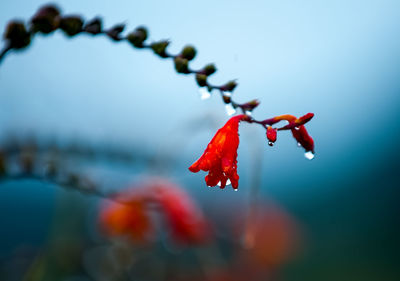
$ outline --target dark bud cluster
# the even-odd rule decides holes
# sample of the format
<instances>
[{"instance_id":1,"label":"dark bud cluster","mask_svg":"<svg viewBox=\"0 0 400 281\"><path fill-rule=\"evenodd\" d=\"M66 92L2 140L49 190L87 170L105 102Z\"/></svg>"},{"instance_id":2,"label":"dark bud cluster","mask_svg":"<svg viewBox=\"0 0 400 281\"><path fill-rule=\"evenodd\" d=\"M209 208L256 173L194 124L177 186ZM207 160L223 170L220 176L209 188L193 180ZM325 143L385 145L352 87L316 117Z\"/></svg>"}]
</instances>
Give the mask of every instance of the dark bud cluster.
<instances>
[{"instance_id":1,"label":"dark bud cluster","mask_svg":"<svg viewBox=\"0 0 400 281\"><path fill-rule=\"evenodd\" d=\"M56 6L52 5L46 5L39 9L35 15L31 18L32 30L34 32L39 32L44 34L48 34L52 32L58 28L59 27L60 17L60 12L58 8Z\"/></svg>"},{"instance_id":2,"label":"dark bud cluster","mask_svg":"<svg viewBox=\"0 0 400 281\"><path fill-rule=\"evenodd\" d=\"M168 46L170 42L167 40L163 40L161 41L155 42L150 45L150 47L156 55L161 56L159 57L165 58L169 57L169 56L166 51L166 49Z\"/></svg>"},{"instance_id":3,"label":"dark bud cluster","mask_svg":"<svg viewBox=\"0 0 400 281\"><path fill-rule=\"evenodd\" d=\"M4 39L8 42L8 46L11 48L17 49L21 49L26 47L30 44L31 40L30 33L27 31L25 26L23 22L19 21L11 21L7 26L6 31L4 35Z\"/></svg>"},{"instance_id":4,"label":"dark bud cluster","mask_svg":"<svg viewBox=\"0 0 400 281\"><path fill-rule=\"evenodd\" d=\"M255 99L253 100L252 100L246 103L240 105L241 108L245 111L251 111L255 109L255 108L259 106L260 102L259 100Z\"/></svg>"},{"instance_id":5,"label":"dark bud cluster","mask_svg":"<svg viewBox=\"0 0 400 281\"><path fill-rule=\"evenodd\" d=\"M198 85L198 86L203 87L207 86L208 85L207 82L207 76L204 74L197 73L196 76L196 81Z\"/></svg>"},{"instance_id":6,"label":"dark bud cluster","mask_svg":"<svg viewBox=\"0 0 400 281\"><path fill-rule=\"evenodd\" d=\"M76 35L82 31L83 25L83 19L79 16L65 16L60 19L60 23L59 27L66 35L71 37Z\"/></svg>"},{"instance_id":7,"label":"dark bud cluster","mask_svg":"<svg viewBox=\"0 0 400 281\"><path fill-rule=\"evenodd\" d=\"M237 82L233 80L226 83L226 84L220 87L220 90L223 91L231 92L236 88L237 84Z\"/></svg>"},{"instance_id":8,"label":"dark bud cluster","mask_svg":"<svg viewBox=\"0 0 400 281\"><path fill-rule=\"evenodd\" d=\"M95 35L102 33L102 22L100 18L94 18L94 19L90 21L83 27L83 31L90 34Z\"/></svg>"},{"instance_id":9,"label":"dark bud cluster","mask_svg":"<svg viewBox=\"0 0 400 281\"><path fill-rule=\"evenodd\" d=\"M143 44L145 40L146 40L148 36L148 32L146 28L141 26L141 27L136 28L135 31L132 32L128 34L127 39L133 46L139 48L143 48L144 46Z\"/></svg>"},{"instance_id":10,"label":"dark bud cluster","mask_svg":"<svg viewBox=\"0 0 400 281\"><path fill-rule=\"evenodd\" d=\"M125 27L125 24L120 24L116 25L107 31L106 33L112 40L117 41L121 41L122 39L121 34L123 31Z\"/></svg>"},{"instance_id":11,"label":"dark bud cluster","mask_svg":"<svg viewBox=\"0 0 400 281\"><path fill-rule=\"evenodd\" d=\"M179 73L187 74L190 73L188 64L188 60L184 58L182 58L178 56L178 57L175 58L174 61L175 70Z\"/></svg>"},{"instance_id":12,"label":"dark bud cluster","mask_svg":"<svg viewBox=\"0 0 400 281\"><path fill-rule=\"evenodd\" d=\"M196 50L193 46L189 45L187 46L185 46L182 51L180 56L183 58L188 60L189 61L193 59L196 55Z\"/></svg>"},{"instance_id":13,"label":"dark bud cluster","mask_svg":"<svg viewBox=\"0 0 400 281\"><path fill-rule=\"evenodd\" d=\"M205 75L208 76L214 74L216 71L217 70L214 64L209 64L207 65L203 68L204 69L200 71L200 73Z\"/></svg>"}]
</instances>

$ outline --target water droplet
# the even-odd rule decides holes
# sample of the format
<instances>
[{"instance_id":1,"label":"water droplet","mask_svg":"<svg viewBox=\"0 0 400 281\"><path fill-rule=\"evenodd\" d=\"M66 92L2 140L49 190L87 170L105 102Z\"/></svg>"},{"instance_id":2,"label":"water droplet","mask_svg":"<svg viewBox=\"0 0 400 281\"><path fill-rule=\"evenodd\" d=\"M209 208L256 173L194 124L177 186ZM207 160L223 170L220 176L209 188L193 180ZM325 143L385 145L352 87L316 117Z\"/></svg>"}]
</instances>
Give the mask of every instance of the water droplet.
<instances>
[{"instance_id":1,"label":"water droplet","mask_svg":"<svg viewBox=\"0 0 400 281\"><path fill-rule=\"evenodd\" d=\"M229 116L230 116L236 113L236 109L231 105L233 104L226 104L225 106L226 112L228 115Z\"/></svg>"},{"instance_id":2,"label":"water droplet","mask_svg":"<svg viewBox=\"0 0 400 281\"><path fill-rule=\"evenodd\" d=\"M270 141L269 140L268 145L272 147L274 144L274 143Z\"/></svg>"},{"instance_id":3,"label":"water droplet","mask_svg":"<svg viewBox=\"0 0 400 281\"><path fill-rule=\"evenodd\" d=\"M313 152L309 151L305 152L304 156L309 160L312 160L315 156Z\"/></svg>"},{"instance_id":4,"label":"water droplet","mask_svg":"<svg viewBox=\"0 0 400 281\"><path fill-rule=\"evenodd\" d=\"M252 116L252 112L248 110L246 110L245 113L247 116Z\"/></svg>"},{"instance_id":5,"label":"water droplet","mask_svg":"<svg viewBox=\"0 0 400 281\"><path fill-rule=\"evenodd\" d=\"M199 88L200 99L203 100L205 100L211 97L211 95L209 91L208 91L206 87L203 87Z\"/></svg>"},{"instance_id":6,"label":"water droplet","mask_svg":"<svg viewBox=\"0 0 400 281\"><path fill-rule=\"evenodd\" d=\"M234 187L234 191L238 191L237 187L236 190Z\"/></svg>"},{"instance_id":7,"label":"water droplet","mask_svg":"<svg viewBox=\"0 0 400 281\"><path fill-rule=\"evenodd\" d=\"M298 141L297 146L300 147L301 147L301 145Z\"/></svg>"},{"instance_id":8,"label":"water droplet","mask_svg":"<svg viewBox=\"0 0 400 281\"><path fill-rule=\"evenodd\" d=\"M226 97L231 97L232 94L229 92L222 92L222 95Z\"/></svg>"},{"instance_id":9,"label":"water droplet","mask_svg":"<svg viewBox=\"0 0 400 281\"><path fill-rule=\"evenodd\" d=\"M226 184L226 186L231 185L231 183L230 179L227 179ZM220 183L219 181L217 185L220 186L221 186L221 180Z\"/></svg>"}]
</instances>

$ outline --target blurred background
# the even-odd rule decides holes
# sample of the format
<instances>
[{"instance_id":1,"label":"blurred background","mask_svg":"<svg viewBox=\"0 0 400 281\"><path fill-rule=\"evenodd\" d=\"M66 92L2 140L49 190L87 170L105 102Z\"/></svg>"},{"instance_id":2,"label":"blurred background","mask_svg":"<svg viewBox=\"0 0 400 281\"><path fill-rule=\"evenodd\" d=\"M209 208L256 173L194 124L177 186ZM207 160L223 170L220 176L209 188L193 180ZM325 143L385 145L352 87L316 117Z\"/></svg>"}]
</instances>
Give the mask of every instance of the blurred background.
<instances>
[{"instance_id":1,"label":"blurred background","mask_svg":"<svg viewBox=\"0 0 400 281\"><path fill-rule=\"evenodd\" d=\"M204 173L192 174L187 169L202 153L215 132L228 118L219 96L215 93L210 99L201 100L193 77L176 74L171 61L160 59L147 50L137 50L125 43L115 43L104 37L78 36L69 39L59 31L47 36L37 35L28 50L9 53L0 66L0 139L4 147L34 144L40 148L55 144L74 158L63 159L69 168L94 178L104 191L117 190L149 176L162 176L180 184L217 228L220 261L215 263L209 259L218 255L208 245L205 257L215 268L226 268L242 239L243 231L235 235L229 231L228 221L248 215L252 186L259 186L258 200L265 210L265 236L260 234L267 243L253 247L267 253L276 245L296 244L287 256L285 245L277 248L286 254L275 263L268 263L268 272L259 280L400 280L398 204L399 169L400 65L400 3L396 1L223 1L65 1L56 2L65 14L80 14L87 19L102 16L106 27L125 22L127 32L142 24L149 28L149 40L171 39L170 53L178 53L186 43L195 45L199 53L191 65L197 69L212 61L219 69L209 82L219 84L237 78L239 85L233 94L236 101L243 103L257 97L262 103L253 113L254 118L263 119L286 113L300 116L308 112L315 112L315 118L306 125L316 144L316 158L309 162L288 131L280 132L276 146L269 147L262 128L245 123L240 126L240 143L238 153L239 191L205 187ZM0 276L2 280L110 280L96 271L103 265L93 259L108 240L98 230L97 215L100 198L38 181L17 179L0 182ZM181 268L198 268L198 259L183 258L187 250L178 253L160 245L142 255L151 258L136 266L123 280L169 280L163 273L152 275L167 259ZM17 0L0 2L0 30L5 30L8 20L19 19L27 21L44 2L35 0ZM211 280L235 280L223 275ZM102 157L93 155L93 151L102 151ZM182 266L178 256L189 264Z\"/></svg>"}]
</instances>

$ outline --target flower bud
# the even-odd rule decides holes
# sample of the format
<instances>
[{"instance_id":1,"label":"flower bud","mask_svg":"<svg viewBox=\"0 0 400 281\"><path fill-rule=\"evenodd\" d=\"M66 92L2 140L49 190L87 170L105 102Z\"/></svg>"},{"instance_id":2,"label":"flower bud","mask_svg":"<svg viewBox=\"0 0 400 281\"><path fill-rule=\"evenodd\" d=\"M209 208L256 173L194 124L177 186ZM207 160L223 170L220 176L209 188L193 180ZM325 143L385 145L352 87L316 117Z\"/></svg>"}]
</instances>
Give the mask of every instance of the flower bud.
<instances>
[{"instance_id":1,"label":"flower bud","mask_svg":"<svg viewBox=\"0 0 400 281\"><path fill-rule=\"evenodd\" d=\"M57 29L59 25L59 18L60 12L58 8L56 6L52 5L46 5L39 9L36 14L35 14L31 20L32 28L34 32L40 32L46 34L48 34Z\"/></svg>"},{"instance_id":2,"label":"flower bud","mask_svg":"<svg viewBox=\"0 0 400 281\"><path fill-rule=\"evenodd\" d=\"M4 39L8 41L9 46L12 48L19 49L27 47L30 43L31 40L29 32L26 30L25 26L22 22L18 21L13 21L9 23L8 24L4 35Z\"/></svg>"},{"instance_id":3,"label":"flower bud","mask_svg":"<svg viewBox=\"0 0 400 281\"><path fill-rule=\"evenodd\" d=\"M306 115L300 117L296 120L295 121L296 125L303 125L309 121L314 117L314 114L312 113L309 113L305 114Z\"/></svg>"},{"instance_id":4,"label":"flower bud","mask_svg":"<svg viewBox=\"0 0 400 281\"><path fill-rule=\"evenodd\" d=\"M200 73L196 74L196 80L197 84L201 87L207 86L207 76L203 74L198 74Z\"/></svg>"},{"instance_id":5,"label":"flower bud","mask_svg":"<svg viewBox=\"0 0 400 281\"><path fill-rule=\"evenodd\" d=\"M67 16L61 18L59 28L64 31L65 34L71 37L74 36L82 31L83 24L83 20L78 16Z\"/></svg>"},{"instance_id":6,"label":"flower bud","mask_svg":"<svg viewBox=\"0 0 400 281\"><path fill-rule=\"evenodd\" d=\"M267 139L270 141L268 142L274 143L276 141L277 137L277 129L275 128L270 127L272 126L268 126L267 129L266 133Z\"/></svg>"},{"instance_id":7,"label":"flower bud","mask_svg":"<svg viewBox=\"0 0 400 281\"><path fill-rule=\"evenodd\" d=\"M259 107L260 101L256 99L253 100L239 106L244 110L249 111L250 111L254 110L258 105Z\"/></svg>"},{"instance_id":8,"label":"flower bud","mask_svg":"<svg viewBox=\"0 0 400 281\"><path fill-rule=\"evenodd\" d=\"M148 32L146 28L144 27L137 27L136 30L128 34L127 39L132 45L138 48L143 48L143 42L147 39L148 35Z\"/></svg>"},{"instance_id":9,"label":"flower bud","mask_svg":"<svg viewBox=\"0 0 400 281\"><path fill-rule=\"evenodd\" d=\"M120 35L123 31L125 27L125 24L119 24L117 25L116 25L107 31L106 33L112 40L116 41L120 41L122 38L121 39Z\"/></svg>"},{"instance_id":10,"label":"flower bud","mask_svg":"<svg viewBox=\"0 0 400 281\"><path fill-rule=\"evenodd\" d=\"M167 52L166 54L166 49L170 42L166 40L162 40L164 41L155 42L150 45L151 48L155 54L163 58L167 58L168 56Z\"/></svg>"},{"instance_id":11,"label":"flower bud","mask_svg":"<svg viewBox=\"0 0 400 281\"><path fill-rule=\"evenodd\" d=\"M190 73L188 67L188 60L180 57L176 57L174 60L175 68L178 73L186 73L184 74Z\"/></svg>"},{"instance_id":12,"label":"flower bud","mask_svg":"<svg viewBox=\"0 0 400 281\"><path fill-rule=\"evenodd\" d=\"M231 99L230 95L223 95L222 97L225 104L227 104L231 103Z\"/></svg>"},{"instance_id":13,"label":"flower bud","mask_svg":"<svg viewBox=\"0 0 400 281\"><path fill-rule=\"evenodd\" d=\"M193 46L187 45L189 46L185 46L182 51L181 56L183 58L187 59L189 61L193 59L196 55L196 50Z\"/></svg>"},{"instance_id":14,"label":"flower bud","mask_svg":"<svg viewBox=\"0 0 400 281\"><path fill-rule=\"evenodd\" d=\"M220 90L225 91L231 92L236 88L237 84L233 79L232 81L230 81L224 85L220 87Z\"/></svg>"},{"instance_id":15,"label":"flower bud","mask_svg":"<svg viewBox=\"0 0 400 281\"><path fill-rule=\"evenodd\" d=\"M208 64L208 66L207 64L201 72L207 76L208 76L216 72L217 69L216 68L214 64Z\"/></svg>"},{"instance_id":16,"label":"flower bud","mask_svg":"<svg viewBox=\"0 0 400 281\"><path fill-rule=\"evenodd\" d=\"M84 31L91 34L95 35L101 33L102 31L102 22L100 18L95 18L87 23L83 28Z\"/></svg>"}]
</instances>

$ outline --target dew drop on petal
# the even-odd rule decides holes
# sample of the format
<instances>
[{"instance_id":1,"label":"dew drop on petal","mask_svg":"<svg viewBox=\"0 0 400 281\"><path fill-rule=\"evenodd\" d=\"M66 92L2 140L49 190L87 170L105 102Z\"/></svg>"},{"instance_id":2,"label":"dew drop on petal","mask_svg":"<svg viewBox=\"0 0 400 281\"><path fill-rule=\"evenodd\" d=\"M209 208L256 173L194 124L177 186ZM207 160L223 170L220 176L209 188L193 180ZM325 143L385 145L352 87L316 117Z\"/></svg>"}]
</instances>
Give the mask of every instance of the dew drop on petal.
<instances>
[{"instance_id":1,"label":"dew drop on petal","mask_svg":"<svg viewBox=\"0 0 400 281\"><path fill-rule=\"evenodd\" d=\"M226 184L226 186L231 185L231 183L230 179L227 179ZM220 186L221 186L221 181L219 181L217 185Z\"/></svg>"},{"instance_id":2,"label":"dew drop on petal","mask_svg":"<svg viewBox=\"0 0 400 281\"><path fill-rule=\"evenodd\" d=\"M235 190L234 188L234 191L238 191L237 187Z\"/></svg>"},{"instance_id":3,"label":"dew drop on petal","mask_svg":"<svg viewBox=\"0 0 400 281\"><path fill-rule=\"evenodd\" d=\"M301 147L301 145L298 141L297 146L300 147Z\"/></svg>"},{"instance_id":4,"label":"dew drop on petal","mask_svg":"<svg viewBox=\"0 0 400 281\"><path fill-rule=\"evenodd\" d=\"M228 115L229 116L230 116L236 113L236 109L231 105L233 104L226 104L225 107L226 112Z\"/></svg>"},{"instance_id":5,"label":"dew drop on petal","mask_svg":"<svg viewBox=\"0 0 400 281\"><path fill-rule=\"evenodd\" d=\"M310 152L312 151L308 151L307 152L306 151L304 155L308 160L312 160L315 156L314 153Z\"/></svg>"},{"instance_id":6,"label":"dew drop on petal","mask_svg":"<svg viewBox=\"0 0 400 281\"><path fill-rule=\"evenodd\" d=\"M268 145L272 147L274 144L274 143L270 141L269 140Z\"/></svg>"},{"instance_id":7,"label":"dew drop on petal","mask_svg":"<svg viewBox=\"0 0 400 281\"><path fill-rule=\"evenodd\" d=\"M208 91L206 87L203 87L199 88L200 99L203 100L205 100L211 97L211 95L209 91Z\"/></svg>"}]
</instances>

